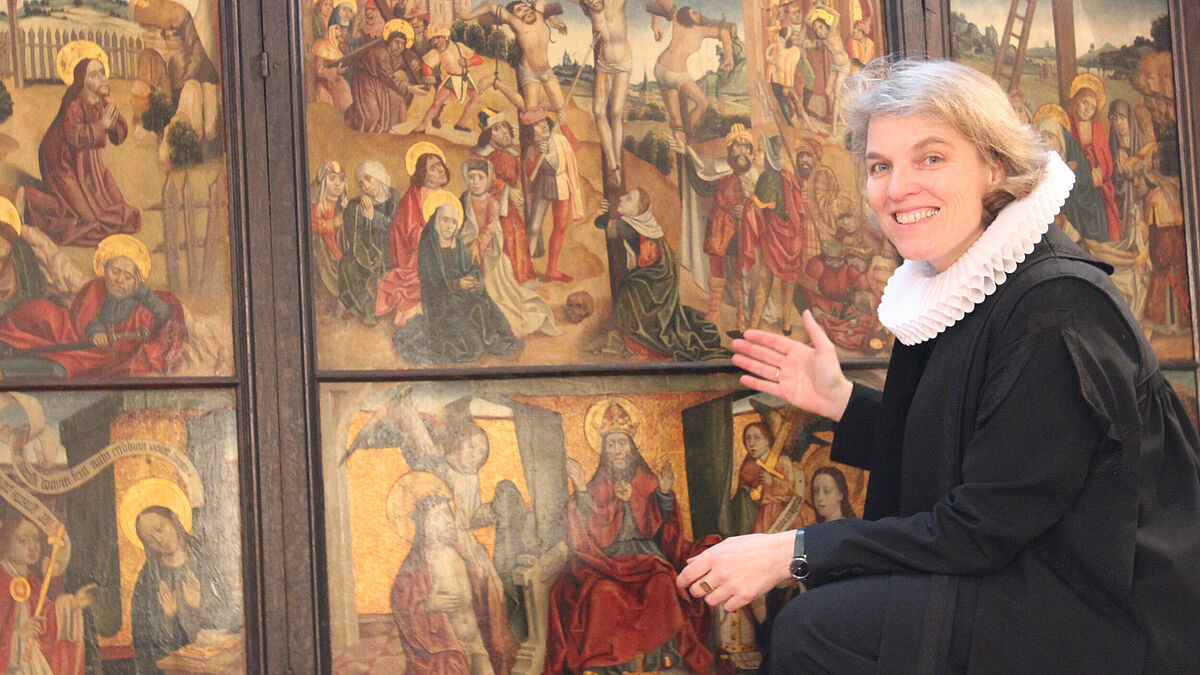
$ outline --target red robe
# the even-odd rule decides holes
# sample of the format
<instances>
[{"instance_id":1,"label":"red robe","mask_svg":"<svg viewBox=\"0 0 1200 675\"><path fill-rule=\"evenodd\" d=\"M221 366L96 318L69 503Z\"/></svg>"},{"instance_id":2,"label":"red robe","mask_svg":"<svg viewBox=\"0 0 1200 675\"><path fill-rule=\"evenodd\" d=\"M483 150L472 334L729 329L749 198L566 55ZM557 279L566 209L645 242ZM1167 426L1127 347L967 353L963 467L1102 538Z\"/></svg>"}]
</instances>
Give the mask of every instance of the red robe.
<instances>
[{"instance_id":1,"label":"red robe","mask_svg":"<svg viewBox=\"0 0 1200 675\"><path fill-rule=\"evenodd\" d=\"M503 233L503 250L512 264L514 275L519 284L535 279L536 275L530 255L522 208L509 197L507 207L507 214L500 217L501 229ZM510 190L521 190L520 161L517 155L502 149L493 149L485 156L472 151L471 157L486 159L492 166L494 179L491 192L500 204L507 186Z\"/></svg>"},{"instance_id":2,"label":"red robe","mask_svg":"<svg viewBox=\"0 0 1200 675\"><path fill-rule=\"evenodd\" d=\"M1119 241L1122 237L1120 218L1115 196L1115 187L1112 181L1114 166L1107 134L1098 116L1091 121L1091 143L1086 144L1082 141L1077 118L1071 117L1071 133L1093 168L1100 168L1103 174L1103 179L1096 187L1102 198L1106 216L1110 241Z\"/></svg>"},{"instance_id":3,"label":"red robe","mask_svg":"<svg viewBox=\"0 0 1200 675\"><path fill-rule=\"evenodd\" d=\"M709 605L676 588L675 578L689 558L718 541L714 535L694 544L684 539L677 507L664 516L657 503L658 478L642 465L631 482L630 503L639 532L656 542L666 558L636 553L610 558L601 550L614 542L622 526L624 509L606 469L600 468L587 486L594 503L591 517L585 521L574 497L568 504L567 521L572 554L567 567L551 589L545 674L578 673L589 668L631 662L637 654L648 654L674 637L678 637L678 649L687 666L695 673L712 672L713 656L706 646L712 623Z\"/></svg>"},{"instance_id":4,"label":"red robe","mask_svg":"<svg viewBox=\"0 0 1200 675\"><path fill-rule=\"evenodd\" d=\"M806 261L820 253L819 242L809 226L804 195L794 175L789 170L781 170L779 174L782 182L781 193L773 196L776 201L767 203L748 203L744 212L741 247L742 268L748 270L754 266L756 253L761 254L762 260L773 275L786 282L799 282Z\"/></svg>"},{"instance_id":5,"label":"red robe","mask_svg":"<svg viewBox=\"0 0 1200 675\"><path fill-rule=\"evenodd\" d=\"M444 612L427 612L424 607L426 597L432 592L433 584L424 556L411 554L405 560L395 578L391 593L391 606L407 656L407 672L416 675L470 675L470 661ZM509 627L502 591L491 580L491 575L472 560L471 556L460 550L459 554L468 572L472 595L472 606L494 672L501 675L510 672L519 646Z\"/></svg>"},{"instance_id":6,"label":"red robe","mask_svg":"<svg viewBox=\"0 0 1200 675\"><path fill-rule=\"evenodd\" d=\"M396 325L402 325L407 318L406 314L415 308L421 301L420 281L418 275L418 247L425 224L421 206L426 191L415 185L411 185L399 203L393 216L388 235L388 259L389 269L379 281L376 302L376 315L383 315L394 309L397 313Z\"/></svg>"},{"instance_id":7,"label":"red robe","mask_svg":"<svg viewBox=\"0 0 1200 675\"><path fill-rule=\"evenodd\" d=\"M161 373L170 370L178 356L186 335L182 305L171 293L155 292L171 309L170 318L155 331L152 313L142 305L135 307L125 319L112 327L115 333L128 333L144 327L151 332L145 341L130 339L118 341L115 352L109 347L92 347L68 351L45 353L43 357L56 361L64 367L69 377L90 376L134 376ZM87 341L86 328L99 312L107 296L104 279L98 277L86 283L77 294L69 310L45 299L33 299L22 302L0 320L0 340L20 349L25 349Z\"/></svg>"},{"instance_id":8,"label":"red robe","mask_svg":"<svg viewBox=\"0 0 1200 675\"><path fill-rule=\"evenodd\" d=\"M40 229L59 245L93 246L112 233L136 233L141 227L140 211L127 204L111 173L104 164L101 153L108 143L119 144L125 140L128 129L124 118L119 116L111 129L104 128L103 113L108 101L102 100L90 105L81 96L66 104L47 130L39 147L39 164L43 183L27 188L27 223Z\"/></svg>"},{"instance_id":9,"label":"red robe","mask_svg":"<svg viewBox=\"0 0 1200 675\"><path fill-rule=\"evenodd\" d=\"M57 675L81 675L84 671L84 645L82 641L76 642L57 639L57 619L54 601L47 597L42 607L43 627L37 638L37 644L53 673ZM9 590L13 577L0 565L0 667L6 670L12 657L12 637L17 625L18 604L13 598ZM26 575L31 591L28 606L29 614L33 613L40 593L41 583L35 574Z\"/></svg>"},{"instance_id":10,"label":"red robe","mask_svg":"<svg viewBox=\"0 0 1200 675\"><path fill-rule=\"evenodd\" d=\"M738 231L740 224L731 211L736 204L745 204L752 207L752 201L748 204L741 178L738 174L734 173L721 178L714 184L715 195L706 230L703 248L704 252L710 255L724 256L731 241Z\"/></svg>"}]
</instances>

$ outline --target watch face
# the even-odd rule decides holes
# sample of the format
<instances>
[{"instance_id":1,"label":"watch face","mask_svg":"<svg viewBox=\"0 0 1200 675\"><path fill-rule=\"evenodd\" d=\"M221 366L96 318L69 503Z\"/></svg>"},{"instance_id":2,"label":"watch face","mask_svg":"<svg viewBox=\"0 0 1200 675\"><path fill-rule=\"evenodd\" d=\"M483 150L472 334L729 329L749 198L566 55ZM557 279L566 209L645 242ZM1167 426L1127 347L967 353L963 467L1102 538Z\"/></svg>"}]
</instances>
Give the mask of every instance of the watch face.
<instances>
[{"instance_id":1,"label":"watch face","mask_svg":"<svg viewBox=\"0 0 1200 675\"><path fill-rule=\"evenodd\" d=\"M803 558L794 558L790 565L790 571L792 576L798 580L803 580L809 575L809 565L807 559L802 557Z\"/></svg>"}]
</instances>

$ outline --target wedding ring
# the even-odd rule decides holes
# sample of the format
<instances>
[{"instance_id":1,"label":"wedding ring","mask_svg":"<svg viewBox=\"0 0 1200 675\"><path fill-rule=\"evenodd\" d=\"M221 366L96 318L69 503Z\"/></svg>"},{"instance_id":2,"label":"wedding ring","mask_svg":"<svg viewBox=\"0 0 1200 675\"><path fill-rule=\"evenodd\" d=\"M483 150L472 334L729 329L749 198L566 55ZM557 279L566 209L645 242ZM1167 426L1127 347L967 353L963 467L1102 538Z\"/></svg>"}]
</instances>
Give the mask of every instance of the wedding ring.
<instances>
[{"instance_id":1,"label":"wedding ring","mask_svg":"<svg viewBox=\"0 0 1200 675\"><path fill-rule=\"evenodd\" d=\"M700 588L707 594L711 593L714 589L707 579L702 579L699 583Z\"/></svg>"},{"instance_id":2,"label":"wedding ring","mask_svg":"<svg viewBox=\"0 0 1200 675\"><path fill-rule=\"evenodd\" d=\"M781 368L777 367L777 369L774 377L774 381L777 382L779 381L781 373Z\"/></svg>"}]
</instances>

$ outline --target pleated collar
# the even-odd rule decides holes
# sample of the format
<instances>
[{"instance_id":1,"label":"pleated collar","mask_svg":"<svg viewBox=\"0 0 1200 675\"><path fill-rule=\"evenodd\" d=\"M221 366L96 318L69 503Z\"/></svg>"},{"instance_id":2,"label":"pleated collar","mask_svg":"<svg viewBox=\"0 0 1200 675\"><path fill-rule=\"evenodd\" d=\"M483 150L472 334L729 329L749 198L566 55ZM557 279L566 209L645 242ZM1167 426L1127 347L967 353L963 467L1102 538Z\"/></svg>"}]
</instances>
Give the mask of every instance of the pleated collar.
<instances>
[{"instance_id":1,"label":"pleated collar","mask_svg":"<svg viewBox=\"0 0 1200 675\"><path fill-rule=\"evenodd\" d=\"M1050 152L1043 178L1029 195L1013 202L1001 210L979 238L948 268L940 273L929 262L906 260L889 279L878 308L879 319L903 344L911 346L931 339L960 320L1000 286L1041 240L1063 205L1074 184L1075 175L1056 153Z\"/></svg>"}]
</instances>

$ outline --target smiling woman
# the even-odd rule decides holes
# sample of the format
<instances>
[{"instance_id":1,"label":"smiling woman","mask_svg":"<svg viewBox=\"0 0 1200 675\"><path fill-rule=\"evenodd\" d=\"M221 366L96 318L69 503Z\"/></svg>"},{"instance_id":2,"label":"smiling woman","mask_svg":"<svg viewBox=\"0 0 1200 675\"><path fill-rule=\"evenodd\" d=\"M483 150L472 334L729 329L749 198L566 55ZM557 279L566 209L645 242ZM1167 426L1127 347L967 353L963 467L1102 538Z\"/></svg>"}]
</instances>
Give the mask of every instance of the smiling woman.
<instances>
[{"instance_id":1,"label":"smiling woman","mask_svg":"<svg viewBox=\"0 0 1200 675\"><path fill-rule=\"evenodd\" d=\"M790 576L811 588L790 602L775 622L767 656L772 672L971 671L1194 672L1200 664L1191 639L1200 620L1200 441L1130 311L1107 276L1112 268L1091 259L1052 224L1075 179L1058 155L1043 152L1033 130L1021 122L997 84L968 67L942 62L904 62L872 66L851 78L847 112L855 152L867 169L867 194L884 232L907 260L891 278L879 306L879 318L897 337L883 393L852 383L842 374L833 345L809 311L803 316L811 345L753 330L732 344L744 384L838 421L831 459L872 471L863 520L829 518L798 531L729 539L690 560L677 585L733 612Z\"/></svg>"}]
</instances>

